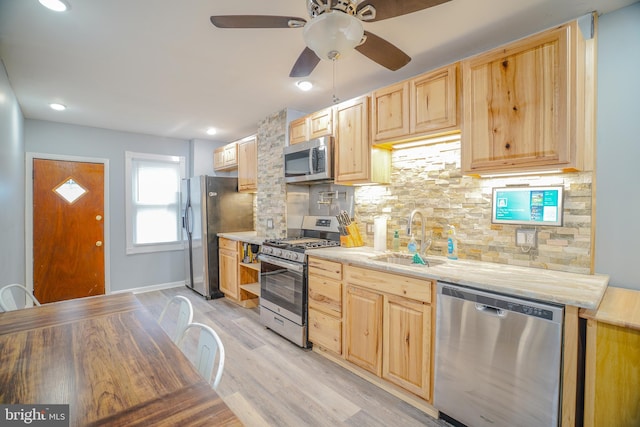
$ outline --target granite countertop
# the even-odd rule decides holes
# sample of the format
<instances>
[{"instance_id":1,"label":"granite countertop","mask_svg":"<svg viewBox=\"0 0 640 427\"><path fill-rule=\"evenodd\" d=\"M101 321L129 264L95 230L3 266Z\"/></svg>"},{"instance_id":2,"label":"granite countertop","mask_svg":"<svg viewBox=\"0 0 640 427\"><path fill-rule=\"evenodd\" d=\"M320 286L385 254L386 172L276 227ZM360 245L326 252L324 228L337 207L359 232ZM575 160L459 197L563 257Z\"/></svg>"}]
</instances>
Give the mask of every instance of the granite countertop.
<instances>
[{"instance_id":1,"label":"granite countertop","mask_svg":"<svg viewBox=\"0 0 640 427\"><path fill-rule=\"evenodd\" d=\"M469 260L449 260L443 257L427 257L435 261L433 266L408 266L378 261L372 258L385 254L370 247L359 247L355 248L333 247L334 248L313 249L307 254L330 260L373 269L454 283L515 296L590 309L598 308L610 280L607 275L588 275Z\"/></svg>"},{"instance_id":2,"label":"granite countertop","mask_svg":"<svg viewBox=\"0 0 640 427\"><path fill-rule=\"evenodd\" d=\"M261 245L267 237L261 236L257 236L256 231L246 231L244 232L232 232L218 233L218 236L232 240L250 243L251 244L256 244Z\"/></svg>"}]
</instances>

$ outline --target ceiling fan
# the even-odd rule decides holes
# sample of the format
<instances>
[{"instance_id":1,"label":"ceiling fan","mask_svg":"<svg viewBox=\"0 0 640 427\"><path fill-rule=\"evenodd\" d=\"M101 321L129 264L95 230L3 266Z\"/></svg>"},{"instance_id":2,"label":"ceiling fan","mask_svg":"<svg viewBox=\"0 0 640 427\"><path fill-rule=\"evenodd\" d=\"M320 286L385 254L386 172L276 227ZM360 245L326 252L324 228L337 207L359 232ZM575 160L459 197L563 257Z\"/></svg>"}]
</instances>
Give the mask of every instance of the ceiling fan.
<instances>
[{"instance_id":1,"label":"ceiling fan","mask_svg":"<svg viewBox=\"0 0 640 427\"><path fill-rule=\"evenodd\" d=\"M296 61L290 73L290 77L307 77L322 59L335 60L346 55L354 49L375 62L393 71L400 69L412 59L407 54L389 42L363 29L362 22L375 22L407 14L435 6L452 0L306 0L310 21L297 17L261 15L233 15L211 16L211 23L218 28L303 28L306 47Z\"/></svg>"}]
</instances>

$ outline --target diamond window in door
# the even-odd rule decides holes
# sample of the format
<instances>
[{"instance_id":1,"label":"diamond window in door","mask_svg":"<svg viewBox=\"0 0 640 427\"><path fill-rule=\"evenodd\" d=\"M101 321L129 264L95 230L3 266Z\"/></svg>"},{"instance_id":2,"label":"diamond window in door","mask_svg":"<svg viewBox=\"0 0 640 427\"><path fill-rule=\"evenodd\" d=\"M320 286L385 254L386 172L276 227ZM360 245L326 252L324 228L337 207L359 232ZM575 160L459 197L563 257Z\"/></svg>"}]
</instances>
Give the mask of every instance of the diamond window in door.
<instances>
[{"instance_id":1,"label":"diamond window in door","mask_svg":"<svg viewBox=\"0 0 640 427\"><path fill-rule=\"evenodd\" d=\"M57 194L63 198L70 204L74 203L78 199L84 195L88 191L75 181L73 178L69 177L69 178L57 186L54 190Z\"/></svg>"}]
</instances>

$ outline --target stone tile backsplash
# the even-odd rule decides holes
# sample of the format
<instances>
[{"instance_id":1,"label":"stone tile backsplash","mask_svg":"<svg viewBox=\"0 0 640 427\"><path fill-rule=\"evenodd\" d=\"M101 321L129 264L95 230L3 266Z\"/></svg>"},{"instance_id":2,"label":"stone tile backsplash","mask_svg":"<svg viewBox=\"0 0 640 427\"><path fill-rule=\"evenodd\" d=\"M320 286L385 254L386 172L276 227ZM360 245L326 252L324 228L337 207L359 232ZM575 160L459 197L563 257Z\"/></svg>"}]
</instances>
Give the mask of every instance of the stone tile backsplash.
<instances>
[{"instance_id":1,"label":"stone tile backsplash","mask_svg":"<svg viewBox=\"0 0 640 427\"><path fill-rule=\"evenodd\" d=\"M256 209L255 216L256 231L258 235L270 238L281 238L286 237L286 184L284 180L284 167L282 155L286 143L287 115L288 110L284 109L267 117L259 123L257 135L258 179L257 191L255 203ZM272 227L267 226L270 220L272 223Z\"/></svg>"},{"instance_id":2,"label":"stone tile backsplash","mask_svg":"<svg viewBox=\"0 0 640 427\"><path fill-rule=\"evenodd\" d=\"M405 250L409 239L406 233L408 215L414 209L422 209L427 215L426 228L433 232L433 243L428 253L435 255L446 255L446 240L442 234L447 224L456 226L459 258L588 274L591 266L591 217L592 201L591 188L592 172L500 178L474 178L462 175L460 167L460 142L448 142L393 151L391 184L386 186L373 186L357 187L355 194L355 216L367 245L372 246L374 237L371 232L374 218L380 215L387 215L387 246L390 250L393 230L400 230L401 250ZM515 184L546 185L561 185L565 186L564 222L562 227L537 227L537 246L527 251L515 245L515 231L519 226L491 224L491 204L492 188ZM420 233L419 216L415 219L414 230L417 240Z\"/></svg>"}]
</instances>

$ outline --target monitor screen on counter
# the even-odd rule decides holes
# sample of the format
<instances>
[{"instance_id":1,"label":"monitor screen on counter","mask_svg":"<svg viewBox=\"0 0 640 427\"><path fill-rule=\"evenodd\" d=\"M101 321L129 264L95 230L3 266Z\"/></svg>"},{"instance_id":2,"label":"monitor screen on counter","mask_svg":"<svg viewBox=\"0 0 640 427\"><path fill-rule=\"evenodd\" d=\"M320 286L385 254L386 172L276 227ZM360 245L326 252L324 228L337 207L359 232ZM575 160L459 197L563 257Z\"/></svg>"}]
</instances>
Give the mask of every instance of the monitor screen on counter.
<instances>
[{"instance_id":1,"label":"monitor screen on counter","mask_svg":"<svg viewBox=\"0 0 640 427\"><path fill-rule=\"evenodd\" d=\"M550 186L548 187L516 187L494 188L492 200L492 223L522 225L547 226L562 226L563 214L563 186Z\"/></svg>"}]
</instances>

